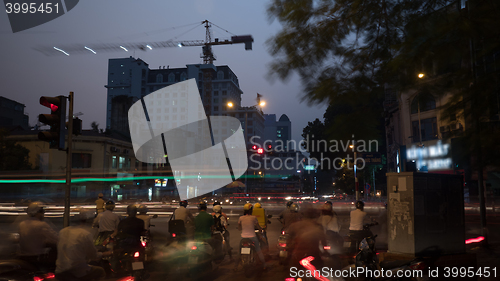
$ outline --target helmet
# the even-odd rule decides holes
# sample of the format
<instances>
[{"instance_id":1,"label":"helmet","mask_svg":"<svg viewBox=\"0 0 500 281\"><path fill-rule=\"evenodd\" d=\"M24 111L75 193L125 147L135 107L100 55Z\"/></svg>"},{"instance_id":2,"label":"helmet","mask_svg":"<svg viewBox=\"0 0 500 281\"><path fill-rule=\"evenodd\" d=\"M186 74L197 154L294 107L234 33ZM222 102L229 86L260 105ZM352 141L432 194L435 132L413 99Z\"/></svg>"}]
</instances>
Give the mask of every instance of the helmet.
<instances>
[{"instance_id":1,"label":"helmet","mask_svg":"<svg viewBox=\"0 0 500 281\"><path fill-rule=\"evenodd\" d=\"M325 204L329 204L331 206L334 204L330 201L326 201Z\"/></svg>"},{"instance_id":2,"label":"helmet","mask_svg":"<svg viewBox=\"0 0 500 281\"><path fill-rule=\"evenodd\" d=\"M287 208L291 208L289 207L295 202L291 201L288 201L286 204Z\"/></svg>"},{"instance_id":3,"label":"helmet","mask_svg":"<svg viewBox=\"0 0 500 281\"><path fill-rule=\"evenodd\" d=\"M247 211L252 209L253 207L251 203L246 203L244 206L244 210L246 210Z\"/></svg>"},{"instance_id":4,"label":"helmet","mask_svg":"<svg viewBox=\"0 0 500 281\"><path fill-rule=\"evenodd\" d=\"M179 205L185 207L187 207L188 203L188 201L187 200L184 200L180 201Z\"/></svg>"},{"instance_id":5,"label":"helmet","mask_svg":"<svg viewBox=\"0 0 500 281\"><path fill-rule=\"evenodd\" d=\"M201 210L205 210L207 209L207 205L206 202L202 201L198 204L198 209Z\"/></svg>"},{"instance_id":6,"label":"helmet","mask_svg":"<svg viewBox=\"0 0 500 281\"><path fill-rule=\"evenodd\" d=\"M148 211L148 209L146 205L140 204L137 209L138 209L138 212L141 213L147 213Z\"/></svg>"},{"instance_id":7,"label":"helmet","mask_svg":"<svg viewBox=\"0 0 500 281\"><path fill-rule=\"evenodd\" d=\"M106 210L113 210L115 208L115 204L113 200L108 200L105 205Z\"/></svg>"},{"instance_id":8,"label":"helmet","mask_svg":"<svg viewBox=\"0 0 500 281\"><path fill-rule=\"evenodd\" d=\"M86 221L94 218L95 216L95 211L89 209L85 209L84 208L77 210L79 212L75 215L75 219L82 221Z\"/></svg>"},{"instance_id":9,"label":"helmet","mask_svg":"<svg viewBox=\"0 0 500 281\"><path fill-rule=\"evenodd\" d=\"M260 203L257 203L253 206L256 208L261 208L262 207Z\"/></svg>"},{"instance_id":10,"label":"helmet","mask_svg":"<svg viewBox=\"0 0 500 281\"><path fill-rule=\"evenodd\" d=\"M137 209L137 205L133 204L131 204L127 206L127 214L130 216L136 216L138 208Z\"/></svg>"},{"instance_id":11,"label":"helmet","mask_svg":"<svg viewBox=\"0 0 500 281\"><path fill-rule=\"evenodd\" d=\"M222 204L218 201L215 201L213 204L213 206L221 205Z\"/></svg>"},{"instance_id":12,"label":"helmet","mask_svg":"<svg viewBox=\"0 0 500 281\"><path fill-rule=\"evenodd\" d=\"M328 211L332 211L332 204L331 204L329 202L325 203L322 207L321 206L322 210Z\"/></svg>"},{"instance_id":13,"label":"helmet","mask_svg":"<svg viewBox=\"0 0 500 281\"><path fill-rule=\"evenodd\" d=\"M219 205L217 205L213 207L213 211L216 213L221 213L222 209L223 208Z\"/></svg>"},{"instance_id":14,"label":"helmet","mask_svg":"<svg viewBox=\"0 0 500 281\"><path fill-rule=\"evenodd\" d=\"M100 198L102 198L104 196L103 193L99 193L98 196Z\"/></svg>"},{"instance_id":15,"label":"helmet","mask_svg":"<svg viewBox=\"0 0 500 281\"><path fill-rule=\"evenodd\" d=\"M44 205L42 202L36 201L37 202L33 202L28 206L27 211L28 215L33 216L34 216L38 213L44 213Z\"/></svg>"},{"instance_id":16,"label":"helmet","mask_svg":"<svg viewBox=\"0 0 500 281\"><path fill-rule=\"evenodd\" d=\"M290 210L293 212L298 212L300 209L299 205L295 203L294 203L290 205Z\"/></svg>"},{"instance_id":17,"label":"helmet","mask_svg":"<svg viewBox=\"0 0 500 281\"><path fill-rule=\"evenodd\" d=\"M355 205L357 209L363 209L364 207L364 202L360 201L357 201Z\"/></svg>"}]
</instances>

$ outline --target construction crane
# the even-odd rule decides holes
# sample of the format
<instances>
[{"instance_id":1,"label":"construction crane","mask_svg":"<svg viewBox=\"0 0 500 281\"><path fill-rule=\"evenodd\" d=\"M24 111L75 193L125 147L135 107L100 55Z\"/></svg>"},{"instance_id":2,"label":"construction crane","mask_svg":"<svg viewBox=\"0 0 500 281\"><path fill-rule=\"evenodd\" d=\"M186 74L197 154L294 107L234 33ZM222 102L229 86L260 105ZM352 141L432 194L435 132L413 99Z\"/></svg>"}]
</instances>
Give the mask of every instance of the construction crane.
<instances>
[{"instance_id":1,"label":"construction crane","mask_svg":"<svg viewBox=\"0 0 500 281\"><path fill-rule=\"evenodd\" d=\"M49 56L58 55L66 55L88 53L96 54L101 52L146 51L158 48L183 47L202 46L202 52L200 56L203 60L203 64L213 64L216 58L212 50L212 46L222 45L245 44L245 50L252 50L253 37L250 35L235 35L228 39L220 40L216 38L212 42L212 34L211 30L213 23L207 20L201 22L204 26L206 30L205 40L194 40L174 41L172 40L156 42L125 43L109 44L91 44L87 45L77 44L49 47L39 47L35 49ZM203 71L204 99L205 110L208 116L211 112L212 74L210 69L204 67Z\"/></svg>"}]
</instances>

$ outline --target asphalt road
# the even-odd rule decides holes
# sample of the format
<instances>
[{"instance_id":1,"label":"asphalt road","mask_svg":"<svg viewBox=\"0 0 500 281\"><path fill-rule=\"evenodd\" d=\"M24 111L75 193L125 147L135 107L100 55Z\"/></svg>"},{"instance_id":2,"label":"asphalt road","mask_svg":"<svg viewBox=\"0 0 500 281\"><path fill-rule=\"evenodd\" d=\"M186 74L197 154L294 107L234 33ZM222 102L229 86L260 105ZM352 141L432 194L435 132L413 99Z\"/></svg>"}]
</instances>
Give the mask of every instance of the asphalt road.
<instances>
[{"instance_id":1,"label":"asphalt road","mask_svg":"<svg viewBox=\"0 0 500 281\"><path fill-rule=\"evenodd\" d=\"M160 205L152 205L150 213L160 215L150 223L156 225L150 229L153 236L153 242L157 250L156 262L151 265L151 281L173 279L179 280L191 280L185 272L172 270L167 258L172 249L165 246L168 235L168 221L175 206ZM277 259L278 251L276 247L281 225L276 218L283 208L279 205L265 206L268 214L273 215L267 233L270 249L270 255L266 264L269 269L265 272L258 272L250 279L261 280L283 280L290 275L289 269L279 265ZM16 223L22 220L24 216L19 214L19 208L0 209L0 255L4 255L12 249L13 245L5 242L8 234L16 231ZM369 215L377 220L381 224L372 228L373 233L378 235L377 240L377 249L383 250L387 249L387 224L386 211L382 203L367 203L366 210ZM233 271L235 264L226 256L225 260L216 267L209 280L229 281L246 279L240 266L239 271ZM229 218L230 245L236 250L240 240L240 233L237 229L237 218L242 215L242 206L224 205L223 207ZM471 209L466 212L466 238L472 238L480 235L479 218L478 212ZM349 202L335 204L335 210L338 214L341 225L341 235L347 234L349 222L349 212L354 208ZM488 225L490 236L490 244L499 245L500 221L500 215L488 214ZM62 229L61 207L54 206L47 214L47 221L54 225L56 229ZM494 249L493 255L485 256L478 253L478 265L487 264L498 267L500 259L496 259L500 253ZM468 245L467 250L474 252L474 245ZM233 256L237 259L237 251L233 249ZM123 213L123 208L119 207L116 212ZM482 280L500 280L500 279L478 279ZM198 211L192 208L194 214Z\"/></svg>"}]
</instances>

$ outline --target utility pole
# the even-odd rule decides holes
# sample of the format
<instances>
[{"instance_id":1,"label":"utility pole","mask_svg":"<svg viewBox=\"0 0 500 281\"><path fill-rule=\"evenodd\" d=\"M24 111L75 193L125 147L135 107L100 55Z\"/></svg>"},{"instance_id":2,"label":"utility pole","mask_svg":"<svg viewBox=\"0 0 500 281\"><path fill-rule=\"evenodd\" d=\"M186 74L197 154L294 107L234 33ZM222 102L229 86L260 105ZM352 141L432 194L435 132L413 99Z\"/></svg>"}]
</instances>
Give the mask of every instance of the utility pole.
<instances>
[{"instance_id":1,"label":"utility pole","mask_svg":"<svg viewBox=\"0 0 500 281\"><path fill-rule=\"evenodd\" d=\"M72 158L72 145L73 123L73 113L74 93L70 91L69 98L69 109L68 128L67 132L68 138L68 144L66 152L67 152L66 171L66 181L65 198L64 221L64 227L68 227L70 225L69 221L70 215L70 206L71 184L71 180Z\"/></svg>"}]
</instances>

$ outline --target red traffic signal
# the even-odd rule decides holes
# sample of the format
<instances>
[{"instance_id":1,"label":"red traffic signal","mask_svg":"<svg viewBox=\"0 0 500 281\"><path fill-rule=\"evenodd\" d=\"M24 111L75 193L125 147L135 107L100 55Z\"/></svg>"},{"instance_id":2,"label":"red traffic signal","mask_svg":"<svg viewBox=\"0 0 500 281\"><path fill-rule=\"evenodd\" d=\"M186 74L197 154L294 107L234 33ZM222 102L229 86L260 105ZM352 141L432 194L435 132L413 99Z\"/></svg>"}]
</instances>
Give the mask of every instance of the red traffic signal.
<instances>
[{"instance_id":1,"label":"red traffic signal","mask_svg":"<svg viewBox=\"0 0 500 281\"><path fill-rule=\"evenodd\" d=\"M257 146L255 145L253 145L252 148L253 150L257 150Z\"/></svg>"},{"instance_id":2,"label":"red traffic signal","mask_svg":"<svg viewBox=\"0 0 500 281\"><path fill-rule=\"evenodd\" d=\"M257 151L258 154L263 154L264 153L264 149L262 148L258 148Z\"/></svg>"},{"instance_id":3,"label":"red traffic signal","mask_svg":"<svg viewBox=\"0 0 500 281\"><path fill-rule=\"evenodd\" d=\"M50 143L50 148L55 148L59 149L64 150L65 146L65 130L66 108L67 98L63 96L53 97L49 97L42 96L40 99L40 104L51 109L50 114L40 114L38 118L40 122L50 126L50 131L44 131L39 133L38 136L39 139Z\"/></svg>"}]
</instances>

